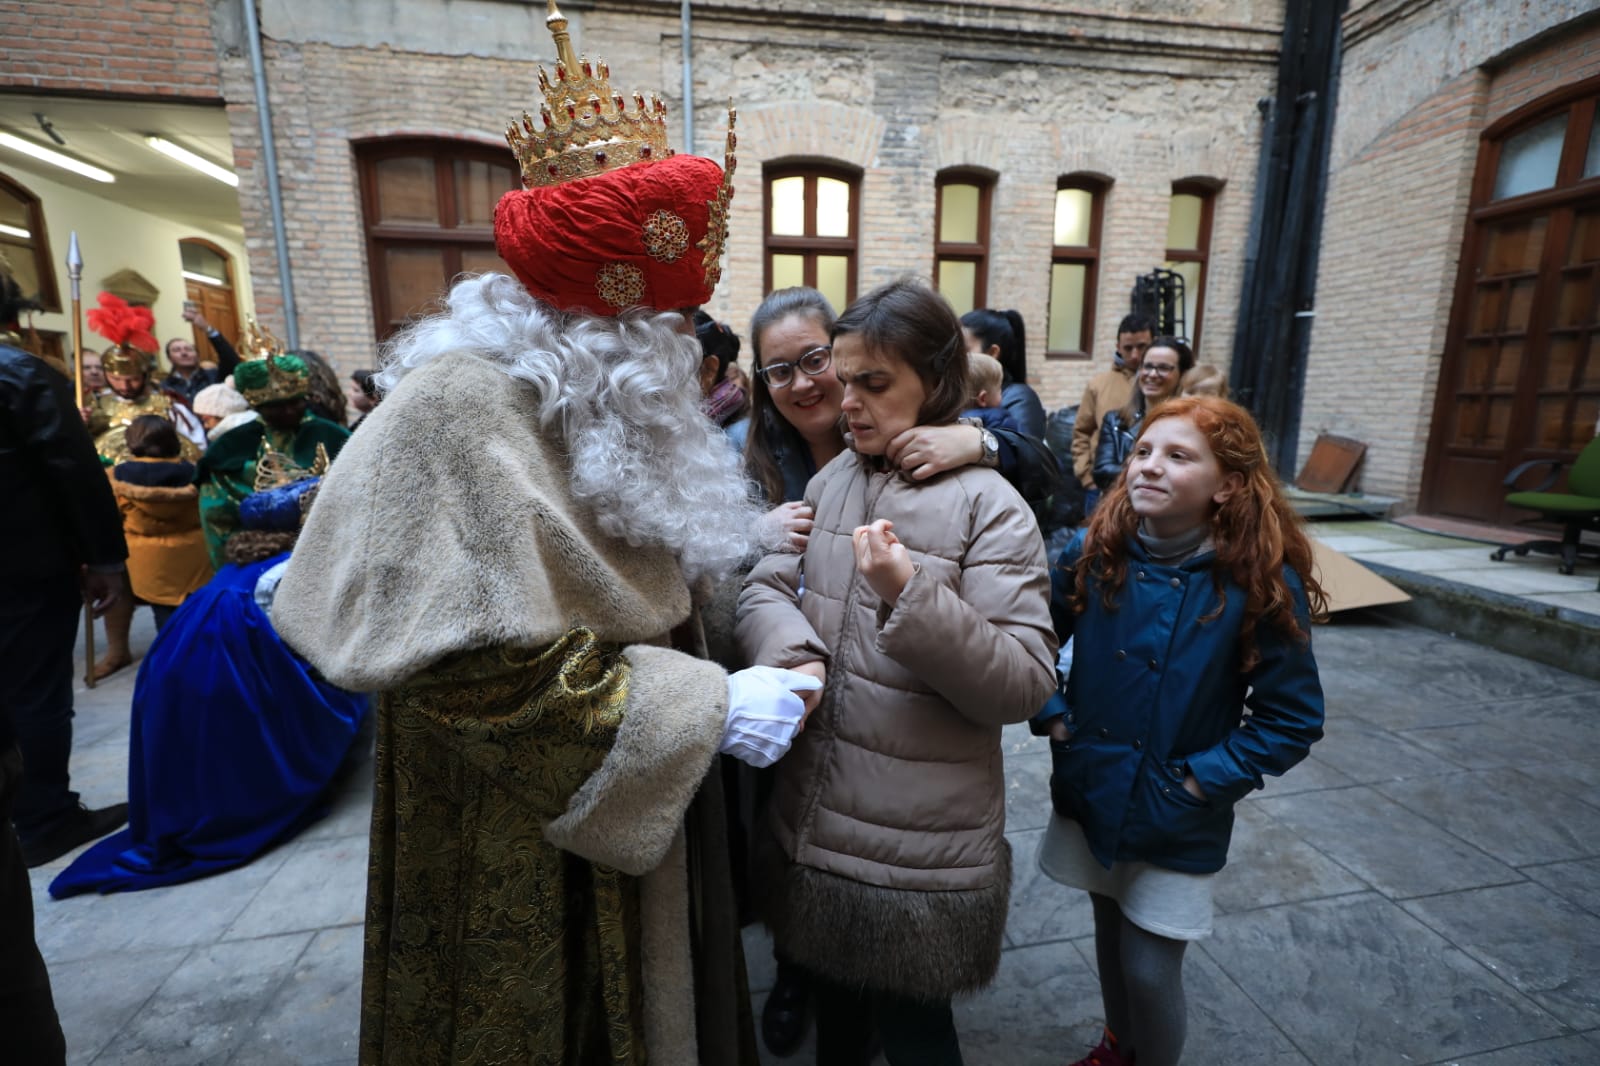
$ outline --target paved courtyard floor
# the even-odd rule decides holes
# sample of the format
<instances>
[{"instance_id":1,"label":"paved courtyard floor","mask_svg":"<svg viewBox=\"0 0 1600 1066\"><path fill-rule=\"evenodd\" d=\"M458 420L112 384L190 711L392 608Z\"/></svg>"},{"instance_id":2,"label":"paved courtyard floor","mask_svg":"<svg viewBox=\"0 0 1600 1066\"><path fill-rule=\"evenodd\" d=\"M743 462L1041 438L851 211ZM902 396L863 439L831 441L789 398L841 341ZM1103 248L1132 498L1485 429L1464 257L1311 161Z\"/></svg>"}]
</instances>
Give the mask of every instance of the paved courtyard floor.
<instances>
[{"instance_id":1,"label":"paved courtyard floor","mask_svg":"<svg viewBox=\"0 0 1600 1066\"><path fill-rule=\"evenodd\" d=\"M1185 1063L1237 1066L1421 1066L1592 1066L1600 1061L1600 683L1420 629L1346 615L1315 635L1329 706L1327 736L1306 762L1241 805L1230 864L1218 878L1216 933L1190 951L1185 965L1191 1031ZM33 872L38 927L74 1064L350 1064L355 1058L371 758L362 757L339 787L326 819L244 869L194 883L146 892L50 901L44 887L66 861ZM1087 899L1039 876L1033 860L1048 814L1046 748L1018 726L1007 733L1009 835L1017 858L1006 949L996 985L957 1007L967 1061L975 1066L1027 1066L1069 1063L1097 1038L1100 1013ZM79 696L74 781L92 806L123 799L133 670ZM746 940L757 1005L771 977L770 951L757 930ZM149 621L141 611L136 644L149 641Z\"/></svg>"}]
</instances>

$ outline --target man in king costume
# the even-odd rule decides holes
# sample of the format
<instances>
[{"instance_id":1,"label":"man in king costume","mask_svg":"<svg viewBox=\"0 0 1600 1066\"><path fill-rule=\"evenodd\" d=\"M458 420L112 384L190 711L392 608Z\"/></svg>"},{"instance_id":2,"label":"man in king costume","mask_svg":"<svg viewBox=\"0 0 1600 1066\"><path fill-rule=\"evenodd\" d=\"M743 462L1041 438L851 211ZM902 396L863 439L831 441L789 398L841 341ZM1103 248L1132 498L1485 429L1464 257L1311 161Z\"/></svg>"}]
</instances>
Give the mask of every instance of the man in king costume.
<instances>
[{"instance_id":1,"label":"man in king costume","mask_svg":"<svg viewBox=\"0 0 1600 1066\"><path fill-rule=\"evenodd\" d=\"M539 71L547 106L509 131L526 187L505 195L494 214L498 252L517 277L492 274L457 281L443 313L415 324L388 350L379 383L386 394L325 479L272 607L278 632L338 686L379 693L376 787L369 879L360 1058L364 1064L756 1064L726 849L717 752L766 766L788 749L819 679L762 667L730 674L701 657L704 640L690 590L732 570L750 547L756 514L732 451L699 409L700 351L684 312L709 298L719 276L732 169L732 129L726 173L712 161L670 152L663 106L611 92L606 64L578 61L554 0L548 4L559 62L553 79Z\"/></svg>"},{"instance_id":2,"label":"man in king costume","mask_svg":"<svg viewBox=\"0 0 1600 1066\"><path fill-rule=\"evenodd\" d=\"M297 356L281 354L280 346L270 333L249 323L247 344L260 356L242 363L234 371L234 385L260 417L221 435L211 445L197 468L202 524L213 567L219 569L226 563L225 548L228 539L240 528L239 503L257 490L257 467L262 456L274 451L308 475L321 475L351 435L347 429L308 411L309 367Z\"/></svg>"}]
</instances>

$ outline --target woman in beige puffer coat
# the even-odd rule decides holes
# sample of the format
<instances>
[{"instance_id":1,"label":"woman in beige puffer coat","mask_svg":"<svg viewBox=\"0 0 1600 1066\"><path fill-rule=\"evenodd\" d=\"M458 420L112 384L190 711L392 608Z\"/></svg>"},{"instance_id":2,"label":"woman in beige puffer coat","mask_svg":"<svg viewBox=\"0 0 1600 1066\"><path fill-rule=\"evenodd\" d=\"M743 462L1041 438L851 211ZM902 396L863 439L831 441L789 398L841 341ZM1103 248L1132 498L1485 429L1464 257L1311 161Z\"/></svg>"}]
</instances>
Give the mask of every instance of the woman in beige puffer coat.
<instances>
[{"instance_id":1,"label":"woman in beige puffer coat","mask_svg":"<svg viewBox=\"0 0 1600 1066\"><path fill-rule=\"evenodd\" d=\"M969 466L917 482L896 471L916 468L923 442L910 428L951 422L965 404L965 347L958 320L944 300L922 285L901 281L874 291L847 310L833 329L834 371L845 385L843 409L853 447L818 472L805 492L816 519L804 554L773 554L752 570L739 603L738 639L749 661L827 674L821 702L779 769L768 823L773 835L764 913L780 950L817 975L818 1063L866 1063L876 1034L891 1065L943 1066L962 1062L949 1006L952 995L986 985L998 966L1010 884L1010 854L1005 839L1001 726L1029 718L1053 691L1055 650L1044 549L1030 508L996 471Z\"/></svg>"}]
</instances>

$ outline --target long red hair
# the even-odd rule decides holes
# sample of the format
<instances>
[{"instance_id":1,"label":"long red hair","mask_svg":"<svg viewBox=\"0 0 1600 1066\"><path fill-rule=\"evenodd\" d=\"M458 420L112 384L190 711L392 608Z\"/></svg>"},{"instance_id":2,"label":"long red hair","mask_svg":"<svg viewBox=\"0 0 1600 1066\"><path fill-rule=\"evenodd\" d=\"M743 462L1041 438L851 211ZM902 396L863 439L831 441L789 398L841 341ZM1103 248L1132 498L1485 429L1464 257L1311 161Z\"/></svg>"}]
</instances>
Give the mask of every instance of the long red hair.
<instances>
[{"instance_id":1,"label":"long red hair","mask_svg":"<svg viewBox=\"0 0 1600 1066\"><path fill-rule=\"evenodd\" d=\"M1296 618L1293 597L1282 569L1286 566L1301 578L1314 620L1326 619L1326 594L1312 573L1313 553L1301 520L1286 500L1268 458L1259 429L1247 410L1220 397L1196 396L1168 400L1147 413L1140 430L1140 438L1162 418L1187 418L1206 440L1224 475L1238 473L1243 486L1210 514L1210 536L1217 557L1212 571L1220 601L1217 609L1200 620L1207 623L1220 615L1226 604L1226 578L1245 591L1247 597L1241 630L1242 670L1254 668L1260 658L1254 635L1262 622L1298 642L1308 638ZM1095 510L1087 529L1083 554L1076 565L1076 612L1085 611L1090 577L1098 584L1103 605L1112 612L1127 574L1128 543L1140 524L1130 499L1125 477L1119 477Z\"/></svg>"}]
</instances>

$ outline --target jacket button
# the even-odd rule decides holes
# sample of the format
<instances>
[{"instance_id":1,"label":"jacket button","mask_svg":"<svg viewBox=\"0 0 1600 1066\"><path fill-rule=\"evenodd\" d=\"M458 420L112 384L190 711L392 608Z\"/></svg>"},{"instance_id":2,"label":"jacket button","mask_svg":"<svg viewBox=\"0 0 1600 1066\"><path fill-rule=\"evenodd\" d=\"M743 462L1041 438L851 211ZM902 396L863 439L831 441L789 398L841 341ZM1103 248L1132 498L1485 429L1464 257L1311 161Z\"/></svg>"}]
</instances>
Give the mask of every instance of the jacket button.
<instances>
[{"instance_id":1,"label":"jacket button","mask_svg":"<svg viewBox=\"0 0 1600 1066\"><path fill-rule=\"evenodd\" d=\"M1109 738L1109 728L1103 727L1099 730L1099 734L1101 738Z\"/></svg>"},{"instance_id":2,"label":"jacket button","mask_svg":"<svg viewBox=\"0 0 1600 1066\"><path fill-rule=\"evenodd\" d=\"M1126 659L1127 655L1125 650L1117 650L1115 653L1115 659L1118 661L1122 661Z\"/></svg>"},{"instance_id":3,"label":"jacket button","mask_svg":"<svg viewBox=\"0 0 1600 1066\"><path fill-rule=\"evenodd\" d=\"M1136 750L1142 750L1142 741L1137 739L1133 743L1133 748Z\"/></svg>"},{"instance_id":4,"label":"jacket button","mask_svg":"<svg viewBox=\"0 0 1600 1066\"><path fill-rule=\"evenodd\" d=\"M1137 572L1136 579L1142 581L1147 577L1146 572L1141 570Z\"/></svg>"},{"instance_id":5,"label":"jacket button","mask_svg":"<svg viewBox=\"0 0 1600 1066\"><path fill-rule=\"evenodd\" d=\"M1157 670L1159 667L1158 663L1156 659L1153 658L1148 661L1148 665L1149 669L1153 670Z\"/></svg>"},{"instance_id":6,"label":"jacket button","mask_svg":"<svg viewBox=\"0 0 1600 1066\"><path fill-rule=\"evenodd\" d=\"M1182 582L1178 577L1173 577L1169 583L1172 588L1179 588L1182 586Z\"/></svg>"}]
</instances>

